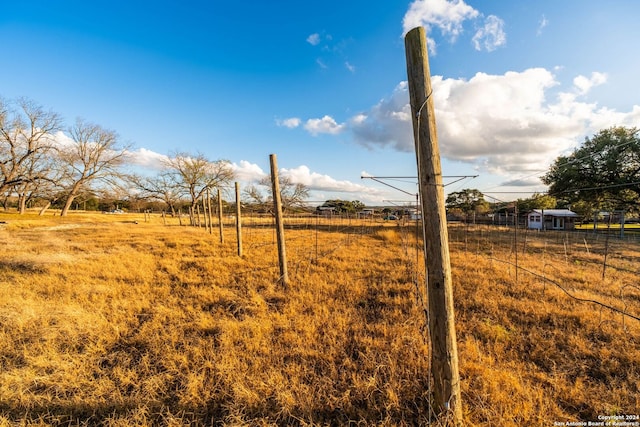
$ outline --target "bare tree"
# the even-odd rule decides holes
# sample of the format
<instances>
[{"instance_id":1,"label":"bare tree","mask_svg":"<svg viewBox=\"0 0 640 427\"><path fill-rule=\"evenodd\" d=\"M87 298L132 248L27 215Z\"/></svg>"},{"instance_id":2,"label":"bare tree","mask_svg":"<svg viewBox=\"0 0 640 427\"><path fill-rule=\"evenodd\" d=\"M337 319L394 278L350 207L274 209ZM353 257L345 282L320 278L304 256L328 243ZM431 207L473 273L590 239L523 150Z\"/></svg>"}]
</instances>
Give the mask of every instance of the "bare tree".
<instances>
[{"instance_id":1,"label":"bare tree","mask_svg":"<svg viewBox=\"0 0 640 427\"><path fill-rule=\"evenodd\" d=\"M40 167L40 162L46 159L53 146L53 134L61 128L61 118L57 113L46 111L40 106L24 98L18 99L15 104L0 98L0 193L5 193L11 189L21 185L24 191L24 185L44 178L45 169ZM18 108L13 108L13 104Z\"/></svg>"},{"instance_id":2,"label":"bare tree","mask_svg":"<svg viewBox=\"0 0 640 427\"><path fill-rule=\"evenodd\" d=\"M186 153L178 153L169 157L165 164L169 171L175 176L175 180L179 186L190 198L190 213L192 225L194 221L193 215L198 202L202 197L206 190L221 187L228 186L234 177L233 171L229 162L225 160L210 161L202 154L193 155Z\"/></svg>"},{"instance_id":3,"label":"bare tree","mask_svg":"<svg viewBox=\"0 0 640 427\"><path fill-rule=\"evenodd\" d=\"M290 177L279 174L279 183L282 203L285 210L304 206L305 201L309 195L309 189L306 185L299 183L293 183ZM272 191L272 187L270 177L266 176L258 181L258 186L254 185L249 186L244 192L252 202L263 208L271 209L273 200Z\"/></svg>"},{"instance_id":4,"label":"bare tree","mask_svg":"<svg viewBox=\"0 0 640 427\"><path fill-rule=\"evenodd\" d=\"M139 197L145 199L158 200L165 203L170 211L173 217L176 213L176 206L181 199L185 194L182 188L176 180L176 174L168 172L163 172L155 176L150 176L129 175L126 180L132 185L134 189L140 192Z\"/></svg>"},{"instance_id":5,"label":"bare tree","mask_svg":"<svg viewBox=\"0 0 640 427\"><path fill-rule=\"evenodd\" d=\"M38 180L29 185L29 190L31 194L28 197L33 200L37 199L44 203L40 207L39 215L44 215L51 205L61 200L66 199L67 193L67 188L71 180L69 175L70 171L62 163L59 158L59 150L55 149L50 152L43 168L47 168L47 175L46 179Z\"/></svg>"},{"instance_id":6,"label":"bare tree","mask_svg":"<svg viewBox=\"0 0 640 427\"><path fill-rule=\"evenodd\" d=\"M41 194L40 198L44 201L44 205L40 206L39 214L40 216L44 215L51 205L64 198L67 195L62 191L61 187L54 182L46 182L44 189L41 189Z\"/></svg>"},{"instance_id":7,"label":"bare tree","mask_svg":"<svg viewBox=\"0 0 640 427\"><path fill-rule=\"evenodd\" d=\"M119 167L126 161L127 147L120 145L117 134L96 124L86 122L80 119L68 130L73 143L58 148L58 159L66 172L67 186L66 201L60 216L66 216L75 198L88 189L91 183L98 181L102 181L106 183L113 183L121 174Z\"/></svg>"},{"instance_id":8,"label":"bare tree","mask_svg":"<svg viewBox=\"0 0 640 427\"><path fill-rule=\"evenodd\" d=\"M25 214L27 203L33 200L44 196L49 197L42 191L53 187L60 177L56 174L57 170L54 160L51 155L53 150L45 150L37 152L23 163L21 175L25 178L14 186L13 191L18 195L18 210L20 214Z\"/></svg>"}]
</instances>

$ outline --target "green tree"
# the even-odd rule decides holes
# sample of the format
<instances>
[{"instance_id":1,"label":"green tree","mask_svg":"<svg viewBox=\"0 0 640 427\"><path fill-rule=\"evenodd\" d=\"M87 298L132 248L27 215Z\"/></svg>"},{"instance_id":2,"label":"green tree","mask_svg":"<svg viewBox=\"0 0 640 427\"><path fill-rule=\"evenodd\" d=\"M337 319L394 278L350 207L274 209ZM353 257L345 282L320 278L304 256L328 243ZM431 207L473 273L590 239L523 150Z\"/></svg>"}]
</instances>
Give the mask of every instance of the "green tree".
<instances>
[{"instance_id":1,"label":"green tree","mask_svg":"<svg viewBox=\"0 0 640 427\"><path fill-rule=\"evenodd\" d=\"M356 212L360 211L365 208L365 204L359 201L359 200L355 200L351 202L354 210Z\"/></svg>"},{"instance_id":2,"label":"green tree","mask_svg":"<svg viewBox=\"0 0 640 427\"><path fill-rule=\"evenodd\" d=\"M557 205L557 199L554 197L549 195L534 193L531 198L517 200L518 208L519 212L527 212L531 211L535 209L554 209Z\"/></svg>"},{"instance_id":3,"label":"green tree","mask_svg":"<svg viewBox=\"0 0 640 427\"><path fill-rule=\"evenodd\" d=\"M613 127L602 130L591 138L586 138L583 144L570 155L558 157L542 180L545 184L549 185L549 194L565 199L573 204L579 202L597 209L607 209L620 208L638 212L640 191L640 139L637 128Z\"/></svg>"},{"instance_id":4,"label":"green tree","mask_svg":"<svg viewBox=\"0 0 640 427\"><path fill-rule=\"evenodd\" d=\"M362 209L366 206L363 203L357 200L355 201L348 201L337 199L332 200L327 200L321 207L333 207L336 213L354 213Z\"/></svg>"},{"instance_id":5,"label":"green tree","mask_svg":"<svg viewBox=\"0 0 640 427\"><path fill-rule=\"evenodd\" d=\"M571 210L577 214L584 219L592 219L599 210L593 203L579 200L571 204Z\"/></svg>"},{"instance_id":6,"label":"green tree","mask_svg":"<svg viewBox=\"0 0 640 427\"><path fill-rule=\"evenodd\" d=\"M489 203L484 198L483 193L476 189L465 189L459 192L454 192L449 194L446 199L446 206L449 211L453 213L468 215L476 213L486 213L489 209Z\"/></svg>"}]
</instances>

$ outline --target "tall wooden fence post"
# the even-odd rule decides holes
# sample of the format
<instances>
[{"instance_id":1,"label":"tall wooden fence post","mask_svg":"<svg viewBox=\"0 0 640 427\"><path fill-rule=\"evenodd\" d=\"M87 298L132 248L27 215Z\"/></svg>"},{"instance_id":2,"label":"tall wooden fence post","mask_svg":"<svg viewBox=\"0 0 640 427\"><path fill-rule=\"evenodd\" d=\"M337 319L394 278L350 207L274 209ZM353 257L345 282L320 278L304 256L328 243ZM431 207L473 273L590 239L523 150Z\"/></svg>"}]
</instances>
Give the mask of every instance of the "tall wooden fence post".
<instances>
[{"instance_id":1,"label":"tall wooden fence post","mask_svg":"<svg viewBox=\"0 0 640 427\"><path fill-rule=\"evenodd\" d=\"M286 249L284 235L284 230L282 206L279 179L278 174L277 159L275 154L270 154L271 181L275 215L277 235L278 256L281 278L281 283L286 287L289 285L289 280L287 268Z\"/></svg>"},{"instance_id":2,"label":"tall wooden fence post","mask_svg":"<svg viewBox=\"0 0 640 427\"><path fill-rule=\"evenodd\" d=\"M240 190L240 186L238 182L235 182L236 207L236 226L237 242L238 256L243 256L242 245L242 238L241 215L241 209Z\"/></svg>"},{"instance_id":3,"label":"tall wooden fence post","mask_svg":"<svg viewBox=\"0 0 640 427\"><path fill-rule=\"evenodd\" d=\"M208 214L209 234L212 234L213 225L212 220L212 212L211 197L211 193L209 188L208 187L206 191L207 199L207 208Z\"/></svg>"},{"instance_id":4,"label":"tall wooden fence post","mask_svg":"<svg viewBox=\"0 0 640 427\"><path fill-rule=\"evenodd\" d=\"M462 425L462 412L456 336L454 320L454 309L444 193L439 148L438 144L425 32L424 27L413 28L406 36L405 41L408 80L418 171L425 250L425 262L427 273L427 281L433 386L435 409L442 419L451 419L454 425Z\"/></svg>"},{"instance_id":5,"label":"tall wooden fence post","mask_svg":"<svg viewBox=\"0 0 640 427\"><path fill-rule=\"evenodd\" d=\"M205 188L202 199L203 219L205 231L208 231L209 226L208 221L207 201L206 203L207 196L207 191Z\"/></svg>"},{"instance_id":6,"label":"tall wooden fence post","mask_svg":"<svg viewBox=\"0 0 640 427\"><path fill-rule=\"evenodd\" d=\"M218 217L219 229L220 243L224 243L223 222L223 207L220 188L217 189L218 209Z\"/></svg>"}]
</instances>

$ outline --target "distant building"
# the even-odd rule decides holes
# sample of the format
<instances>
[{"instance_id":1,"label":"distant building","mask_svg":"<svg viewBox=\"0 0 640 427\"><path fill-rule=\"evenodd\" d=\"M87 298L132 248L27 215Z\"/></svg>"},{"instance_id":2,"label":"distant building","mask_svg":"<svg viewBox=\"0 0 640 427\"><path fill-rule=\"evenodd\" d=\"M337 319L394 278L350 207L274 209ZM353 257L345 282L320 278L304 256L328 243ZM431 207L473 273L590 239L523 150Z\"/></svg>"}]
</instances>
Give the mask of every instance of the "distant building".
<instances>
[{"instance_id":1,"label":"distant building","mask_svg":"<svg viewBox=\"0 0 640 427\"><path fill-rule=\"evenodd\" d=\"M405 209L404 214L405 215L411 220L421 220L421 214L419 209Z\"/></svg>"},{"instance_id":2,"label":"distant building","mask_svg":"<svg viewBox=\"0 0 640 427\"><path fill-rule=\"evenodd\" d=\"M375 209L371 208L365 208L358 212L357 215L360 218L365 218L373 216L375 212Z\"/></svg>"},{"instance_id":3,"label":"distant building","mask_svg":"<svg viewBox=\"0 0 640 427\"><path fill-rule=\"evenodd\" d=\"M321 215L328 216L332 216L336 214L336 208L334 207L318 206L316 209L316 214Z\"/></svg>"},{"instance_id":4,"label":"distant building","mask_svg":"<svg viewBox=\"0 0 640 427\"><path fill-rule=\"evenodd\" d=\"M527 214L527 226L529 229L544 230L573 230L575 227L575 222L578 215L574 212L568 209L535 209Z\"/></svg>"}]
</instances>

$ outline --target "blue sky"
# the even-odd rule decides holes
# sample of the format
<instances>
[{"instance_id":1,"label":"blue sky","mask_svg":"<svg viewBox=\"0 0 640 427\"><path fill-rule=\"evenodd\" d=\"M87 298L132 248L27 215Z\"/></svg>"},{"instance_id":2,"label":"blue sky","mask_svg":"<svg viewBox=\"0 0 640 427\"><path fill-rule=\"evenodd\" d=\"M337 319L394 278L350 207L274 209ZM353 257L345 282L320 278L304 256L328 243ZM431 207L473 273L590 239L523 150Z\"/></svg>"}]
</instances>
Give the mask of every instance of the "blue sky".
<instances>
[{"instance_id":1,"label":"blue sky","mask_svg":"<svg viewBox=\"0 0 640 427\"><path fill-rule=\"evenodd\" d=\"M283 172L312 188L312 200L341 198L379 204L386 200L408 200L408 195L360 176L416 176L407 92L403 34L419 24L427 29L436 115L444 175L480 175L445 187L448 192L474 187L502 200L528 196L527 192L545 189L537 179L559 154L565 153L599 130L613 125L640 126L639 57L638 53L640 2L629 0L594 1L590 0L379 1L348 0L244 2L198 1L0 1L0 41L4 60L0 70L0 96L8 99L25 96L63 115L70 125L78 116L118 132L123 141L134 145L136 161L153 173L160 157L179 151L204 154L212 160L231 160L243 184L259 178L269 170L268 154L275 153ZM411 179L387 182L414 194L416 188Z\"/></svg>"}]
</instances>

